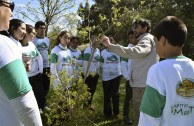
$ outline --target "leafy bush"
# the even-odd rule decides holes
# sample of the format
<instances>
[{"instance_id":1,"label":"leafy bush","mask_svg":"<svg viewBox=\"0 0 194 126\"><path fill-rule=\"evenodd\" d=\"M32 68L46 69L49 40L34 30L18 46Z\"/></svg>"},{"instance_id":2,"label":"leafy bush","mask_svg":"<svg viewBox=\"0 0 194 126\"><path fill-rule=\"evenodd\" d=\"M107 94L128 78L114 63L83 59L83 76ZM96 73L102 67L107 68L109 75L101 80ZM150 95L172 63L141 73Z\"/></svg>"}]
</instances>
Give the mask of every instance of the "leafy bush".
<instances>
[{"instance_id":1,"label":"leafy bush","mask_svg":"<svg viewBox=\"0 0 194 126\"><path fill-rule=\"evenodd\" d=\"M84 109L83 108L83 104L89 99L90 95L90 94L87 90L87 84L86 86L83 82L83 80L80 75L79 78L80 79L73 77L75 78L68 78L65 71L62 71L59 75L60 80L57 87L53 88L55 87L53 85L56 79L55 77L51 77L51 85L47 98L47 106L52 109L51 110L46 112L44 112L44 117L45 115L47 119L46 120L47 125L54 126L64 126L70 123L75 123L69 125L74 125L83 124L87 122L85 118L88 112L88 110Z\"/></svg>"}]
</instances>

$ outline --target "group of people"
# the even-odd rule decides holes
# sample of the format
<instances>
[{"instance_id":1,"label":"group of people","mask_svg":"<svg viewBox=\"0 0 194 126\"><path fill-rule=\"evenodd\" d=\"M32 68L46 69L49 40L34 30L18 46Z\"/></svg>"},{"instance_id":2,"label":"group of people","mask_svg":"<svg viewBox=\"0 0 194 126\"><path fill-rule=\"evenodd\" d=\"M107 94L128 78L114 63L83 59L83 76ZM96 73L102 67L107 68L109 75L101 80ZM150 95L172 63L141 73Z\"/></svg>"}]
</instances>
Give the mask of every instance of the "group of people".
<instances>
[{"instance_id":1,"label":"group of people","mask_svg":"<svg viewBox=\"0 0 194 126\"><path fill-rule=\"evenodd\" d=\"M78 37L72 37L69 31L61 31L58 36L56 41L56 45L51 51L49 61L49 53L50 41L45 35L46 24L42 21L36 22L35 27L25 23L19 19L10 19L15 5L8 0L0 0L0 30L2 35L0 35L0 92L0 121L2 126L42 126L40 113L45 109L49 109L46 105L46 98L50 85L50 79L49 74L55 78L54 83L54 89L61 83L60 72L65 71L66 77L70 79L74 78L78 79L79 67L82 67L82 75L88 88L88 90L91 94L90 99L82 107L94 110L92 106L92 100L97 86L100 73L100 69L102 69L102 84L104 96L104 108L103 113L108 120L113 114L116 118L119 113L119 104L120 84L121 74L126 80L126 92L123 110L123 119L125 124L130 125L133 123L140 126L151 126L186 125L190 126L194 125L194 114L193 110L194 106L194 61L182 55L182 48L186 40L187 34L187 29L185 24L179 19L173 16L168 16L160 21L154 28L151 35L151 25L149 21L144 19L136 20L133 24L133 28L128 34L129 45L126 47L117 44L112 36L103 36L100 40L96 35L91 36L90 46L85 49L83 53L77 48L80 42ZM133 119L129 118L129 107L132 100L133 102ZM106 48L102 50L98 49L99 40ZM66 88L70 87L77 82L70 81ZM159 57L165 59L159 62Z\"/></svg>"},{"instance_id":2,"label":"group of people","mask_svg":"<svg viewBox=\"0 0 194 126\"><path fill-rule=\"evenodd\" d=\"M190 59L186 57L182 54L182 47L186 41L187 35L187 28L183 21L174 16L167 16L158 23L154 28L151 35L150 32L150 23L145 20L141 20L134 22L133 30L138 42L132 47L124 47L120 45L116 44L112 44L110 39L105 36L102 38L102 42L110 51L115 53L124 58L131 59L131 65L129 75L127 75L131 88L132 86L133 108L133 114L134 124L140 126L167 126L176 125L181 126L186 125L190 126L194 125L194 114L193 110L194 104L194 62ZM158 56L162 59L163 60L159 60Z\"/></svg>"}]
</instances>

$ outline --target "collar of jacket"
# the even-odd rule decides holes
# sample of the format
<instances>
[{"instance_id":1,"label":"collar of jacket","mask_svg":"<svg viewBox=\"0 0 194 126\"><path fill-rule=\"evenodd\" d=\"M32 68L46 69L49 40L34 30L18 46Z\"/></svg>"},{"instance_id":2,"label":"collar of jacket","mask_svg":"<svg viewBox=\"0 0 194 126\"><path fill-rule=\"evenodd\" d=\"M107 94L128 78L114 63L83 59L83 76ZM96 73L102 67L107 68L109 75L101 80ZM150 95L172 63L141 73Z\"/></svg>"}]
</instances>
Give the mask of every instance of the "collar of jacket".
<instances>
[{"instance_id":1,"label":"collar of jacket","mask_svg":"<svg viewBox=\"0 0 194 126\"><path fill-rule=\"evenodd\" d=\"M143 34L137 38L138 42L140 40L145 36L151 34L149 33L145 33Z\"/></svg>"}]
</instances>

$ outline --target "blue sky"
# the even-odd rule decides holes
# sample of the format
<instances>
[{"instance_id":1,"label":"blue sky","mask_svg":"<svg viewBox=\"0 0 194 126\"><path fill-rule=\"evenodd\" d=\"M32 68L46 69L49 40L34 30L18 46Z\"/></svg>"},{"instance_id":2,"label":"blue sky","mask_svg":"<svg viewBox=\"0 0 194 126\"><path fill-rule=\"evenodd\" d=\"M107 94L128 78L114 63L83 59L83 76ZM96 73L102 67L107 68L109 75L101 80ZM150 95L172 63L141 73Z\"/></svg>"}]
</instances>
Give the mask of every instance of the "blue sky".
<instances>
[{"instance_id":1,"label":"blue sky","mask_svg":"<svg viewBox=\"0 0 194 126\"><path fill-rule=\"evenodd\" d=\"M26 6L24 5L30 1L38 1L36 0L10 0L10 1L15 3L16 7L21 6ZM85 5L85 1L87 0L76 0L75 5L71 10L68 11L72 12L76 12L78 8L80 3L82 2L84 6ZM27 19L21 19L25 22L31 24L33 24L33 22ZM13 17L11 18L17 18L17 14L15 13L13 13ZM89 0L90 5L94 4L95 3L91 0ZM35 4L32 4L32 6L35 6Z\"/></svg>"}]
</instances>

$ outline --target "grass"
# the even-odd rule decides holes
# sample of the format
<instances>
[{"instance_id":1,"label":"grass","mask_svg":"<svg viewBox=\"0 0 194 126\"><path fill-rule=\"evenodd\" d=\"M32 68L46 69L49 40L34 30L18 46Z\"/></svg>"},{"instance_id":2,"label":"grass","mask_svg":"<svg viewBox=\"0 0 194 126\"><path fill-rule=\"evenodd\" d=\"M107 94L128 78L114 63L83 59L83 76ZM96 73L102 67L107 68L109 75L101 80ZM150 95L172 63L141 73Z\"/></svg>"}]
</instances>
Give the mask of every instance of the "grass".
<instances>
[{"instance_id":1,"label":"grass","mask_svg":"<svg viewBox=\"0 0 194 126\"><path fill-rule=\"evenodd\" d=\"M125 126L125 124L123 122L123 118L122 113L123 115L123 109L125 94L125 81L122 77L120 87L120 103L119 107L120 111L119 115L117 119L112 118L111 120L105 120L103 117L103 94L102 81L103 80L99 79L96 91L94 95L94 97L92 105L94 106L95 110L95 112L93 112L93 117L89 118L93 121L92 122L90 125L87 126L96 126L94 125L101 126ZM131 109L132 105L130 108L130 116L132 119L132 113Z\"/></svg>"}]
</instances>

